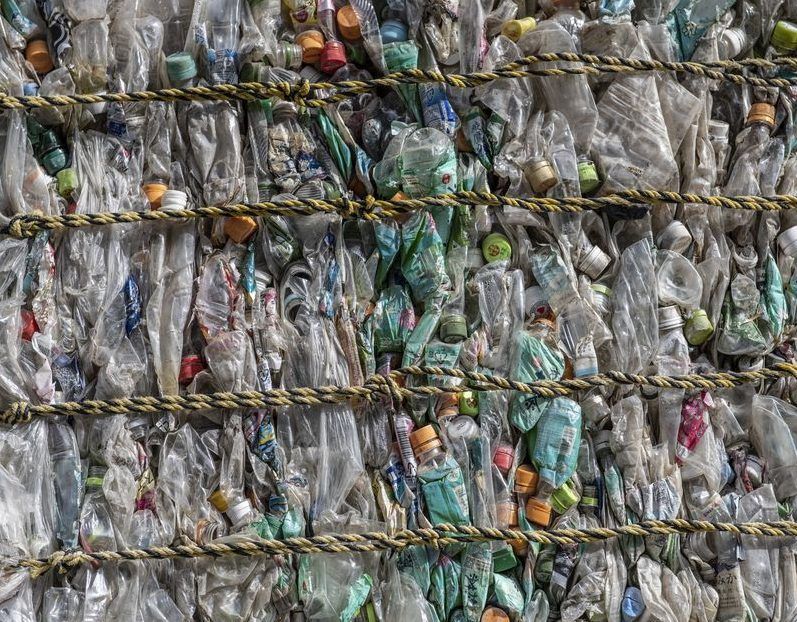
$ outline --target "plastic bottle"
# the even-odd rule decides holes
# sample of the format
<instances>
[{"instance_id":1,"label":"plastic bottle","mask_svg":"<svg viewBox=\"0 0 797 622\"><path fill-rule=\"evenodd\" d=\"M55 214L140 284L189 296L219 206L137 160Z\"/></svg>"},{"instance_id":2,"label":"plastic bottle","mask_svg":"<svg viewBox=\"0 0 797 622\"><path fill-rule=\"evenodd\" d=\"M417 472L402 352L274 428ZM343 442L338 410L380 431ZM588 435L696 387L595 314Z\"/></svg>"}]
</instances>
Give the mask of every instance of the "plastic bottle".
<instances>
[{"instance_id":1,"label":"plastic bottle","mask_svg":"<svg viewBox=\"0 0 797 622\"><path fill-rule=\"evenodd\" d=\"M88 472L88 476L86 480L86 493L81 507L80 518L80 540L83 547L90 551L115 550L116 546L116 539L111 515L103 491L103 480L108 468L100 466L90 466Z\"/></svg>"},{"instance_id":2,"label":"plastic bottle","mask_svg":"<svg viewBox=\"0 0 797 622\"><path fill-rule=\"evenodd\" d=\"M456 461L442 448L442 444L432 426L426 426L413 432L410 436L413 450L418 462L418 479L424 498L426 511L432 524L449 523L460 525L469 523L469 504L462 472Z\"/></svg>"},{"instance_id":3,"label":"plastic bottle","mask_svg":"<svg viewBox=\"0 0 797 622\"><path fill-rule=\"evenodd\" d=\"M240 28L241 0L210 0L207 5L208 34L209 40L208 59L211 73L210 78L212 84L233 83L238 83L238 48L240 37Z\"/></svg>"}]
</instances>

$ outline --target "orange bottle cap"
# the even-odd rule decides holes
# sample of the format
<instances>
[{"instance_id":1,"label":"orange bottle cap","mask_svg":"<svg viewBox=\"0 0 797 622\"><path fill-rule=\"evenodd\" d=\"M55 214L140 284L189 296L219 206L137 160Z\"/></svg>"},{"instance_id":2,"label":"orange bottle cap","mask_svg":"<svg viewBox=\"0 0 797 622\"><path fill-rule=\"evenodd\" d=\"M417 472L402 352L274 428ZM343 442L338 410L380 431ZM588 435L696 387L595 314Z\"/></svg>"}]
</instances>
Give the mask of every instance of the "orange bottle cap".
<instances>
[{"instance_id":1,"label":"orange bottle cap","mask_svg":"<svg viewBox=\"0 0 797 622\"><path fill-rule=\"evenodd\" d=\"M320 59L321 54L324 48L324 36L319 30L307 30L297 35L296 42L303 48L303 61L308 64L312 64L317 63Z\"/></svg>"},{"instance_id":2,"label":"orange bottle cap","mask_svg":"<svg viewBox=\"0 0 797 622\"><path fill-rule=\"evenodd\" d=\"M519 494L532 495L536 492L539 481L539 474L529 465L520 465L515 472L515 492Z\"/></svg>"},{"instance_id":3,"label":"orange bottle cap","mask_svg":"<svg viewBox=\"0 0 797 622\"><path fill-rule=\"evenodd\" d=\"M159 183L150 183L144 185L142 188L149 201L150 204L153 209L158 209L161 205L161 201L163 194L169 189L166 185Z\"/></svg>"},{"instance_id":4,"label":"orange bottle cap","mask_svg":"<svg viewBox=\"0 0 797 622\"><path fill-rule=\"evenodd\" d=\"M496 514L499 525L504 526L511 529L517 527L519 524L518 514L519 510L519 505L511 501L506 501L496 505Z\"/></svg>"},{"instance_id":5,"label":"orange bottle cap","mask_svg":"<svg viewBox=\"0 0 797 622\"><path fill-rule=\"evenodd\" d=\"M759 102L752 105L747 117L746 122L747 125L757 122L762 122L774 128L775 123L775 106L771 104L763 102Z\"/></svg>"},{"instance_id":6,"label":"orange bottle cap","mask_svg":"<svg viewBox=\"0 0 797 622\"><path fill-rule=\"evenodd\" d=\"M498 607L490 606L483 611L480 622L509 622L510 620L508 614Z\"/></svg>"},{"instance_id":7,"label":"orange bottle cap","mask_svg":"<svg viewBox=\"0 0 797 622\"><path fill-rule=\"evenodd\" d=\"M552 508L550 504L533 497L528 499L526 506L526 516L529 521L540 527L548 527L551 519Z\"/></svg>"},{"instance_id":8,"label":"orange bottle cap","mask_svg":"<svg viewBox=\"0 0 797 622\"><path fill-rule=\"evenodd\" d=\"M410 443L416 455L435 447L438 447L442 445L437 433L432 425L428 425L415 430L410 435Z\"/></svg>"},{"instance_id":9,"label":"orange bottle cap","mask_svg":"<svg viewBox=\"0 0 797 622\"><path fill-rule=\"evenodd\" d=\"M217 490L212 493L208 499L213 506L219 511L223 513L229 509L229 503L224 495L221 490Z\"/></svg>"},{"instance_id":10,"label":"orange bottle cap","mask_svg":"<svg viewBox=\"0 0 797 622\"><path fill-rule=\"evenodd\" d=\"M258 227L257 223L253 218L246 216L234 216L226 219L224 225L224 233L230 238L238 244L242 244L248 240L256 231Z\"/></svg>"},{"instance_id":11,"label":"orange bottle cap","mask_svg":"<svg viewBox=\"0 0 797 622\"><path fill-rule=\"evenodd\" d=\"M361 38L361 31L359 21L355 12L351 4L341 8L337 13L337 23L341 36L349 41L355 41Z\"/></svg>"},{"instance_id":12,"label":"orange bottle cap","mask_svg":"<svg viewBox=\"0 0 797 622\"><path fill-rule=\"evenodd\" d=\"M45 74L51 71L54 67L47 43L43 40L35 40L28 43L25 52L26 59L33 67L38 74Z\"/></svg>"}]
</instances>

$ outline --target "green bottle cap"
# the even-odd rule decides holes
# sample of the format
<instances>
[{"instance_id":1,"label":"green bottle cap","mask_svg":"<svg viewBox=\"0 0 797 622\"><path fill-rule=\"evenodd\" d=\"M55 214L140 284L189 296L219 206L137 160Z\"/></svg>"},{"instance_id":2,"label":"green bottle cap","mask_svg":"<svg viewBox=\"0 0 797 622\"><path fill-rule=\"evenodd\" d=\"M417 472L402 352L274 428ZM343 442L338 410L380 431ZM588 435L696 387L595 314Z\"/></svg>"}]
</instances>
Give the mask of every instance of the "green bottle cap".
<instances>
[{"instance_id":1,"label":"green bottle cap","mask_svg":"<svg viewBox=\"0 0 797 622\"><path fill-rule=\"evenodd\" d=\"M579 496L569 482L565 482L562 486L554 491L551 496L551 504L554 510L559 514L563 514L579 501Z\"/></svg>"},{"instance_id":2,"label":"green bottle cap","mask_svg":"<svg viewBox=\"0 0 797 622\"><path fill-rule=\"evenodd\" d=\"M502 261L511 259L512 251L511 245L507 237L499 233L492 233L485 237L482 243L482 251L486 262Z\"/></svg>"},{"instance_id":3,"label":"green bottle cap","mask_svg":"<svg viewBox=\"0 0 797 622\"><path fill-rule=\"evenodd\" d=\"M507 545L505 545L493 552L493 573L500 573L515 567L518 565L518 561L511 547Z\"/></svg>"},{"instance_id":4,"label":"green bottle cap","mask_svg":"<svg viewBox=\"0 0 797 622\"><path fill-rule=\"evenodd\" d=\"M468 335L466 318L460 314L449 314L443 316L440 323L440 339L445 343L451 344L460 342L466 339Z\"/></svg>"},{"instance_id":5,"label":"green bottle cap","mask_svg":"<svg viewBox=\"0 0 797 622\"><path fill-rule=\"evenodd\" d=\"M71 168L65 168L59 171L56 176L58 193L64 197L69 197L78 187L78 180L76 170L70 167Z\"/></svg>"},{"instance_id":6,"label":"green bottle cap","mask_svg":"<svg viewBox=\"0 0 797 622\"><path fill-rule=\"evenodd\" d=\"M179 52L170 55L166 59L168 77L173 84L184 82L197 76L197 69L196 64L193 58L190 54L183 52Z\"/></svg>"},{"instance_id":7,"label":"green bottle cap","mask_svg":"<svg viewBox=\"0 0 797 622\"><path fill-rule=\"evenodd\" d=\"M476 416L479 414L479 401L477 392L469 391L459 393L459 412L461 415Z\"/></svg>"},{"instance_id":8,"label":"green bottle cap","mask_svg":"<svg viewBox=\"0 0 797 622\"><path fill-rule=\"evenodd\" d=\"M582 194L589 194L596 190L601 184L595 164L592 160L579 160L577 167L578 171L580 188Z\"/></svg>"},{"instance_id":9,"label":"green bottle cap","mask_svg":"<svg viewBox=\"0 0 797 622\"><path fill-rule=\"evenodd\" d=\"M697 346L702 345L710 338L714 331L714 327L706 312L702 309L698 309L690 315L685 324L684 329L684 335L690 345Z\"/></svg>"},{"instance_id":10,"label":"green bottle cap","mask_svg":"<svg viewBox=\"0 0 797 622\"><path fill-rule=\"evenodd\" d=\"M776 23L771 36L771 43L778 51L787 52L797 49L797 25L787 21L781 20Z\"/></svg>"},{"instance_id":11,"label":"green bottle cap","mask_svg":"<svg viewBox=\"0 0 797 622\"><path fill-rule=\"evenodd\" d=\"M57 147L43 154L41 158L41 162L48 174L54 176L60 171L66 167L67 163L67 155L63 148Z\"/></svg>"}]
</instances>

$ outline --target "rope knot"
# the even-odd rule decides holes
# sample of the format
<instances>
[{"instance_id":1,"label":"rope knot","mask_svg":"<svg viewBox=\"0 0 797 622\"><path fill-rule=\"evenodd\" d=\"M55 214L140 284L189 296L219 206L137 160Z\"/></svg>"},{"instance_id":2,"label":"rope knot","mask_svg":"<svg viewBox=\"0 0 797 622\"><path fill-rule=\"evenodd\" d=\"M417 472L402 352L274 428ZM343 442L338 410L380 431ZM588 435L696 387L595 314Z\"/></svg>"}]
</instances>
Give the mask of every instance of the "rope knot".
<instances>
[{"instance_id":1,"label":"rope knot","mask_svg":"<svg viewBox=\"0 0 797 622\"><path fill-rule=\"evenodd\" d=\"M366 384L371 384L376 385L376 391L385 395L389 398L394 409L397 410L400 408L404 398L401 387L393 376L389 374L385 375L379 374L374 374Z\"/></svg>"},{"instance_id":2,"label":"rope knot","mask_svg":"<svg viewBox=\"0 0 797 622\"><path fill-rule=\"evenodd\" d=\"M367 215L373 214L375 211L377 199L372 195L368 194L364 200L365 204L362 210L362 214Z\"/></svg>"},{"instance_id":3,"label":"rope knot","mask_svg":"<svg viewBox=\"0 0 797 622\"><path fill-rule=\"evenodd\" d=\"M25 214L18 214L11 218L7 226L3 228L2 233L9 235L16 238L23 238L28 236L23 228L23 222L25 219Z\"/></svg>"},{"instance_id":4,"label":"rope knot","mask_svg":"<svg viewBox=\"0 0 797 622\"><path fill-rule=\"evenodd\" d=\"M344 219L350 219L359 218L359 205L355 202L349 199L349 197L344 195L341 199L342 205L342 215Z\"/></svg>"},{"instance_id":5,"label":"rope knot","mask_svg":"<svg viewBox=\"0 0 797 622\"><path fill-rule=\"evenodd\" d=\"M32 416L29 402L19 401L11 404L2 414L0 421L5 424L24 423L31 422Z\"/></svg>"}]
</instances>

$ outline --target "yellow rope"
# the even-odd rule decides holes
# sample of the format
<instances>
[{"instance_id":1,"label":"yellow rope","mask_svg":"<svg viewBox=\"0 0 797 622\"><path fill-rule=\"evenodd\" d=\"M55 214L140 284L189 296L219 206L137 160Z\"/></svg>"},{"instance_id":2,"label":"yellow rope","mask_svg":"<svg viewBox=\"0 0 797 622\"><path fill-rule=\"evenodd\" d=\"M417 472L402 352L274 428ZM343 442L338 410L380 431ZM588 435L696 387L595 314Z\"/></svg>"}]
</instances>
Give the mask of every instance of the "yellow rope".
<instances>
[{"instance_id":1,"label":"yellow rope","mask_svg":"<svg viewBox=\"0 0 797 622\"><path fill-rule=\"evenodd\" d=\"M386 200L370 197L360 200L343 198L335 199L293 199L178 209L165 209L140 212L106 212L90 214L69 214L55 215L25 214L14 216L1 232L18 238L31 237L41 231L54 231L91 226L103 226L123 223L172 221L190 218L210 218L275 215L294 216L318 213L336 213L347 219L375 220L394 217L423 208L443 206L477 205L513 207L533 212L574 213L611 207L626 209L637 209L641 206L663 203L699 204L737 210L768 211L797 209L797 196L793 195L723 197L651 190L628 190L595 198L581 197L549 198L545 197L519 198L498 195L488 192L463 191L414 199Z\"/></svg>"},{"instance_id":2,"label":"yellow rope","mask_svg":"<svg viewBox=\"0 0 797 622\"><path fill-rule=\"evenodd\" d=\"M513 541L544 544L567 545L599 542L618 537L641 537L667 535L722 532L740 536L797 537L797 523L792 521L733 523L719 523L682 519L673 519L607 528L578 529L570 528L531 531L442 524L431 528L399 531L395 533L373 532L358 534L333 534L283 539L263 539L246 537L234 542L164 546L114 551L59 551L45 558L5 558L0 560L0 570L13 571L26 570L36 577L52 569L67 570L87 563L234 556L377 552L402 549L411 546L428 546L437 547L466 542Z\"/></svg>"},{"instance_id":3,"label":"yellow rope","mask_svg":"<svg viewBox=\"0 0 797 622\"><path fill-rule=\"evenodd\" d=\"M338 403L356 398L373 399L385 396L398 401L411 396L430 396L474 390L482 391L511 390L547 398L554 398L597 387L610 387L620 385L648 386L663 389L718 389L782 378L797 378L797 364L780 363L760 370L738 372L726 371L676 376L651 375L646 376L613 371L577 379L542 380L526 383L477 372L432 366L409 366L393 371L387 377L377 374L370 377L361 386L334 386L273 389L267 391L227 392L165 396L141 396L103 401L99 400L47 404L13 403L0 416L0 422L7 424L30 421L33 416L74 415L98 416L133 413L150 414L181 411L200 411L210 409L244 409L291 406L312 406ZM429 386L401 387L397 381L406 376L449 376L470 382L452 387Z\"/></svg>"},{"instance_id":4,"label":"yellow rope","mask_svg":"<svg viewBox=\"0 0 797 622\"><path fill-rule=\"evenodd\" d=\"M671 71L740 84L786 88L797 84L795 78L747 76L738 72L748 69L756 69L768 72L797 68L797 58L783 57L771 60L750 59L709 62L669 62L572 53L546 53L528 56L490 71L465 74L444 74L438 71L426 71L418 69L402 71L364 81L320 82L254 82L121 93L85 94L45 96L16 96L0 93L0 108L15 109L56 107L107 102L198 101L206 100L249 101L271 97L284 99L308 107L320 107L384 87L433 82L446 84L457 88L474 87L504 78L549 77L572 75L628 74L642 72L660 72ZM569 64L539 69L528 69L530 65L549 62L566 63L581 63L576 66Z\"/></svg>"}]
</instances>

